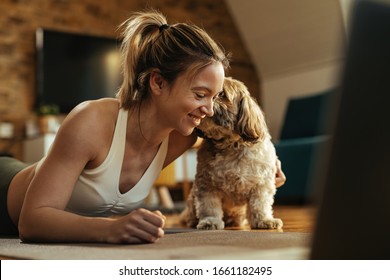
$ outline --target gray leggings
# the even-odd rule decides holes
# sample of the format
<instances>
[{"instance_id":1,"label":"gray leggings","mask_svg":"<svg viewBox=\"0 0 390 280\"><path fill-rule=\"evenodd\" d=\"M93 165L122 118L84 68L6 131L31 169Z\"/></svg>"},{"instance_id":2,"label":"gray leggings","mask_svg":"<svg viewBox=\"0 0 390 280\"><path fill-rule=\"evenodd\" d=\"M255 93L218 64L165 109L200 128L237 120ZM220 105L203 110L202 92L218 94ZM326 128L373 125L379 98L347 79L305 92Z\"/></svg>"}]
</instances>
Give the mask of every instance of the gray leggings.
<instances>
[{"instance_id":1,"label":"gray leggings","mask_svg":"<svg viewBox=\"0 0 390 280\"><path fill-rule=\"evenodd\" d=\"M18 229L12 221L9 215L7 205L7 199L8 189L11 182L13 178L17 173L29 165L10 157L0 157L0 235L5 236L18 236Z\"/></svg>"}]
</instances>

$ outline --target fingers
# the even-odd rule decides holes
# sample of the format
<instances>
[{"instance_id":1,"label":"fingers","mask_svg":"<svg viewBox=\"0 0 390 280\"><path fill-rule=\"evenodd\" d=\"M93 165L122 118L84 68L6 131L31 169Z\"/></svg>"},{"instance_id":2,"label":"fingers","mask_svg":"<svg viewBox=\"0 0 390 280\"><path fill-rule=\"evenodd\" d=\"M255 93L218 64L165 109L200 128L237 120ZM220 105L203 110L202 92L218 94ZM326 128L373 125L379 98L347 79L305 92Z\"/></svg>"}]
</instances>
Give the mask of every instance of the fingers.
<instances>
[{"instance_id":1,"label":"fingers","mask_svg":"<svg viewBox=\"0 0 390 280\"><path fill-rule=\"evenodd\" d=\"M168 218L166 217L158 210L157 210L150 213L154 213L159 218L157 222L157 219L155 222L159 223L160 220L161 222L161 218L163 223L160 227L164 227L166 219Z\"/></svg>"},{"instance_id":2,"label":"fingers","mask_svg":"<svg viewBox=\"0 0 390 280\"><path fill-rule=\"evenodd\" d=\"M286 178L286 177L281 168L281 162L278 158L276 164L277 172L276 170L275 184L276 188L278 188L285 184Z\"/></svg>"},{"instance_id":3,"label":"fingers","mask_svg":"<svg viewBox=\"0 0 390 280\"><path fill-rule=\"evenodd\" d=\"M277 158L276 164L277 170L281 170L281 161L278 159Z\"/></svg>"},{"instance_id":4,"label":"fingers","mask_svg":"<svg viewBox=\"0 0 390 280\"><path fill-rule=\"evenodd\" d=\"M160 238L164 236L163 226L165 225L165 216L158 211L152 212L145 209L138 209L133 211L127 215L121 218L115 225L116 229L114 234L117 235L110 240L116 243L135 243L156 242Z\"/></svg>"},{"instance_id":5,"label":"fingers","mask_svg":"<svg viewBox=\"0 0 390 280\"><path fill-rule=\"evenodd\" d=\"M284 177L279 177L275 178L275 187L278 188L284 185L286 180L286 178Z\"/></svg>"}]
</instances>

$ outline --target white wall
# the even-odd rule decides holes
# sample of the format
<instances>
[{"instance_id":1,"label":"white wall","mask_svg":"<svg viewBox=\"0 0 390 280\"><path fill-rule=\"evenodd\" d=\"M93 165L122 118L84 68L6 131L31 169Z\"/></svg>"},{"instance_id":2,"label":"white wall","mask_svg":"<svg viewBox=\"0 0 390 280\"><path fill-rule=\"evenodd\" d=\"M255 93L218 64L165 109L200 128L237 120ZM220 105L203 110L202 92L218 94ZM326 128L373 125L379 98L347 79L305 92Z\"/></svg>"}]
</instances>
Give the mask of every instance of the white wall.
<instances>
[{"instance_id":1,"label":"white wall","mask_svg":"<svg viewBox=\"0 0 390 280\"><path fill-rule=\"evenodd\" d=\"M349 28L349 23L351 10L354 0L339 0L340 6L341 11L344 25L346 32Z\"/></svg>"},{"instance_id":2,"label":"white wall","mask_svg":"<svg viewBox=\"0 0 390 280\"><path fill-rule=\"evenodd\" d=\"M256 66L262 82L262 106L266 115L271 134L276 141L278 139L288 99L294 96L310 95L334 87L338 82L338 76L343 60L343 48L345 41L345 23L344 19L350 0L244 0L240 1L234 0L225 0Z\"/></svg>"},{"instance_id":3,"label":"white wall","mask_svg":"<svg viewBox=\"0 0 390 280\"><path fill-rule=\"evenodd\" d=\"M327 65L321 65L321 67L310 69L305 69L304 71L300 72L289 73L283 76L279 76L274 78L265 79L263 83L264 101L263 107L266 115L269 128L274 140L278 139L284 119L284 115L290 98L299 96L310 95L326 90L337 84L340 63L334 62Z\"/></svg>"}]
</instances>

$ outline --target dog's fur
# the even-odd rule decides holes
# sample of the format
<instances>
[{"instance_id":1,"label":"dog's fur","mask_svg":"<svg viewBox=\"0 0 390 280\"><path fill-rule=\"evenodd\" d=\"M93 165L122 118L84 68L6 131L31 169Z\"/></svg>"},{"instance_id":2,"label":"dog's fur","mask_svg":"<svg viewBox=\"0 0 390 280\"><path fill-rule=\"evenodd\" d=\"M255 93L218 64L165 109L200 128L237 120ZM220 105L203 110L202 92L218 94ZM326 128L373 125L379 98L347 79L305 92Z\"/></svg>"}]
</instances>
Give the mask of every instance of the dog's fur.
<instances>
[{"instance_id":1,"label":"dog's fur","mask_svg":"<svg viewBox=\"0 0 390 280\"><path fill-rule=\"evenodd\" d=\"M283 225L282 221L273 217L273 211L272 207L276 190L275 184L276 164L277 159L275 150L270 137L263 113L258 105L251 97L245 85L240 81L230 78L225 78L223 95L214 103L214 116L203 119L198 129L204 138L197 155L197 170L194 183L187 201L187 207L181 214L181 221L190 227L195 227L199 229L222 229L226 226L242 226L247 220L251 228L272 229L280 229Z\"/></svg>"}]
</instances>

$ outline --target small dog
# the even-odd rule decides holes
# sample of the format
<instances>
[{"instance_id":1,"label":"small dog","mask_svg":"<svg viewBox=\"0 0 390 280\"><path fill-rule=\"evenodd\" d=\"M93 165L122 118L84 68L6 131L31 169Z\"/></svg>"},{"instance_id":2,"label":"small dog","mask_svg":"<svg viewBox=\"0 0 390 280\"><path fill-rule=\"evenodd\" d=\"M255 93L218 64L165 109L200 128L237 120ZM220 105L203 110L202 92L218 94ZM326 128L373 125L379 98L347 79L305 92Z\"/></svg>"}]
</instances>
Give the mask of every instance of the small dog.
<instances>
[{"instance_id":1,"label":"small dog","mask_svg":"<svg viewBox=\"0 0 390 280\"><path fill-rule=\"evenodd\" d=\"M199 229L222 229L226 226L242 226L245 222L249 222L250 227L254 229L280 229L283 225L282 220L273 217L273 210L274 196L276 192L275 181L277 156L271 140L262 110L250 95L245 85L240 81L230 78L225 78L223 95L214 103L214 116L203 119L197 130L199 136L204 138L197 154L197 169L194 183L188 198L186 207L181 214L181 221L190 227L195 227Z\"/></svg>"}]
</instances>

